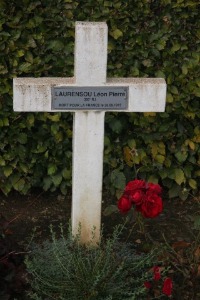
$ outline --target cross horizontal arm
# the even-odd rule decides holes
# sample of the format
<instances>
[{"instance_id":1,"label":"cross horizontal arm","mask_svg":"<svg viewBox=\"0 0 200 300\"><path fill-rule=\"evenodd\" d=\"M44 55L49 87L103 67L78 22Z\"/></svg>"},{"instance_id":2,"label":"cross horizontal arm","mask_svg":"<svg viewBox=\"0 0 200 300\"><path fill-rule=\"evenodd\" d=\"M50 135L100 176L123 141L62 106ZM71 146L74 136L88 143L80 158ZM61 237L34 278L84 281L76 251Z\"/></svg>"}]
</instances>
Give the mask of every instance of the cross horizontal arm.
<instances>
[{"instance_id":1,"label":"cross horizontal arm","mask_svg":"<svg viewBox=\"0 0 200 300\"><path fill-rule=\"evenodd\" d=\"M50 78L14 78L14 111L51 112L58 112L58 109L54 110L51 108L52 98L52 87L59 86L81 86L76 83L74 78ZM165 108L166 90L166 84L164 79L160 78L141 78L108 78L106 84L105 82L104 87L118 86L122 86L129 87L129 101L128 108L121 111L128 112L163 112ZM64 110L62 109L59 111L77 111L72 109L68 109Z\"/></svg>"}]
</instances>

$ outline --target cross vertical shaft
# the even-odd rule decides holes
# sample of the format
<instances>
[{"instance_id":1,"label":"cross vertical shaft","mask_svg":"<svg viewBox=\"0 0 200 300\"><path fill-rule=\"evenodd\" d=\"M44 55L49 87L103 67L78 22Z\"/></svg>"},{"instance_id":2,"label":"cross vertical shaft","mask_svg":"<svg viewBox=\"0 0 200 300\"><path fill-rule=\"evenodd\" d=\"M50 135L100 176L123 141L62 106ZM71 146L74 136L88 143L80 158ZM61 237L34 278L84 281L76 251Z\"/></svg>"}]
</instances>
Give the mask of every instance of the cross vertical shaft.
<instances>
[{"instance_id":1,"label":"cross vertical shaft","mask_svg":"<svg viewBox=\"0 0 200 300\"><path fill-rule=\"evenodd\" d=\"M104 111L78 111L74 113L73 130L73 164L72 187L72 230L73 234L77 233L80 225L81 227L81 242L86 243L92 239L92 229L95 228L94 235L94 243L99 241L100 234L101 218L102 185L103 167L104 126ZM83 86L100 86L106 84L107 54L107 25L104 23L81 23L76 25L75 58L75 75L76 85Z\"/></svg>"}]
</instances>

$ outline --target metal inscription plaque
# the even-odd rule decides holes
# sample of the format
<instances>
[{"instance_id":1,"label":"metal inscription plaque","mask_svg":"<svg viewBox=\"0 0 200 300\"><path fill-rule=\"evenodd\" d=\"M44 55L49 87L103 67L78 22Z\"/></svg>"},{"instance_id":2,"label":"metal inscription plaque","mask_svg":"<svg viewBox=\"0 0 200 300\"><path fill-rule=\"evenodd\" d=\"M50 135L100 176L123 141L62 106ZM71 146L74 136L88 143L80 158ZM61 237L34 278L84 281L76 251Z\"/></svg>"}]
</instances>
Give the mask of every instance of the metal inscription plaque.
<instances>
[{"instance_id":1,"label":"metal inscription plaque","mask_svg":"<svg viewBox=\"0 0 200 300\"><path fill-rule=\"evenodd\" d=\"M52 88L52 110L64 110L68 111L73 110L125 110L128 108L128 87L114 87L110 86L104 87L87 87L65 86L56 86Z\"/></svg>"}]
</instances>

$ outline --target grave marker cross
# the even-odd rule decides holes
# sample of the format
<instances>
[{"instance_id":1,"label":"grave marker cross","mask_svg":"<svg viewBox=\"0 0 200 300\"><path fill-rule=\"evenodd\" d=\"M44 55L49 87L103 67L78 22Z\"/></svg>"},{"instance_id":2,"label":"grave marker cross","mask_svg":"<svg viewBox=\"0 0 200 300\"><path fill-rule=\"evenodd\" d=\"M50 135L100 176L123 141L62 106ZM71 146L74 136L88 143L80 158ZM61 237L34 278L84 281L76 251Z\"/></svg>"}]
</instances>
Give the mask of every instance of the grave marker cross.
<instances>
[{"instance_id":1,"label":"grave marker cross","mask_svg":"<svg viewBox=\"0 0 200 300\"><path fill-rule=\"evenodd\" d=\"M125 97L119 100L117 111L132 112L163 112L165 108L166 86L164 79L160 78L153 79L149 78L106 78L107 60L107 25L103 22L98 23L82 22L76 22L75 35L75 78L14 78L14 111L52 112L65 111L74 111L73 132L73 164L72 187L72 227L73 235L77 233L81 223L81 241L85 243L89 242L91 238L91 230L95 227L95 234L94 243L98 242L100 237L101 217L102 185L103 163L104 119L105 112L115 110L115 97L114 92L117 87L126 88ZM72 90L67 94L71 96L71 100L62 100L60 105L55 104L60 98L55 96L56 89L61 92L68 88L74 88L74 92L84 90L87 86L87 90L92 91L97 94L97 87L99 87L103 96L97 97L97 106L93 109L86 107L87 103L94 103L92 98L87 99L80 96L81 105L74 108L72 100L77 101L73 95ZM106 103L110 101L105 95L114 94L109 107ZM120 107L126 97L127 99L127 107L122 109ZM104 102L101 107L101 97Z\"/></svg>"}]
</instances>

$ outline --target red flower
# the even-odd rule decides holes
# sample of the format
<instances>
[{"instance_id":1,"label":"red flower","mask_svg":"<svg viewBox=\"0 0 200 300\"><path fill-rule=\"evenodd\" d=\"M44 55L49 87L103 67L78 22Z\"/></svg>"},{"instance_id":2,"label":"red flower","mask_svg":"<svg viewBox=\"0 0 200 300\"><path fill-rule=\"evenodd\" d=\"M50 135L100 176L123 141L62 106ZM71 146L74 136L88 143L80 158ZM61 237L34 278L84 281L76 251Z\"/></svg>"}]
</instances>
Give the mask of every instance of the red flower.
<instances>
[{"instance_id":1,"label":"red flower","mask_svg":"<svg viewBox=\"0 0 200 300\"><path fill-rule=\"evenodd\" d=\"M157 194L161 194L162 190L162 189L159 184L149 183L148 184L148 190Z\"/></svg>"},{"instance_id":2,"label":"red flower","mask_svg":"<svg viewBox=\"0 0 200 300\"><path fill-rule=\"evenodd\" d=\"M160 267L156 266L153 267L154 278L152 278L156 281L160 279L161 278Z\"/></svg>"},{"instance_id":3,"label":"red flower","mask_svg":"<svg viewBox=\"0 0 200 300\"><path fill-rule=\"evenodd\" d=\"M147 191L146 196L143 202L140 206L136 206L136 209L141 212L144 217L147 218L153 218L159 215L162 211L163 207L162 203L162 199L156 194L149 191Z\"/></svg>"},{"instance_id":4,"label":"red flower","mask_svg":"<svg viewBox=\"0 0 200 300\"><path fill-rule=\"evenodd\" d=\"M151 283L147 281L145 283L144 281L144 286L148 289L152 288L151 287Z\"/></svg>"},{"instance_id":5,"label":"red flower","mask_svg":"<svg viewBox=\"0 0 200 300\"><path fill-rule=\"evenodd\" d=\"M138 179L131 181L126 185L125 191L132 191L140 189L144 189L146 186L146 185L145 181L141 180L136 180Z\"/></svg>"},{"instance_id":6,"label":"red flower","mask_svg":"<svg viewBox=\"0 0 200 300\"><path fill-rule=\"evenodd\" d=\"M136 205L140 205L143 201L143 199L145 195L143 191L139 189L140 190L136 190L132 192L131 191L129 192L130 198L131 201Z\"/></svg>"},{"instance_id":7,"label":"red flower","mask_svg":"<svg viewBox=\"0 0 200 300\"><path fill-rule=\"evenodd\" d=\"M118 204L118 208L122 213L126 213L130 210L132 205L131 201L130 201L128 196L125 194L124 193L120 199L119 198Z\"/></svg>"},{"instance_id":8,"label":"red flower","mask_svg":"<svg viewBox=\"0 0 200 300\"><path fill-rule=\"evenodd\" d=\"M131 208L132 204L135 204L137 212L138 211L140 211L145 218L153 218L159 215L163 208L162 205L162 200L160 196L159 195L162 191L160 185L152 183L147 183L143 180L139 180L135 179L137 180L130 181L125 188L125 190L123 196L119 199L118 206L119 210L124 213L128 212Z\"/></svg>"},{"instance_id":9,"label":"red flower","mask_svg":"<svg viewBox=\"0 0 200 300\"><path fill-rule=\"evenodd\" d=\"M170 279L169 277L164 280L162 291L163 293L164 294L168 296L171 296L172 292L172 282L171 277Z\"/></svg>"}]
</instances>

